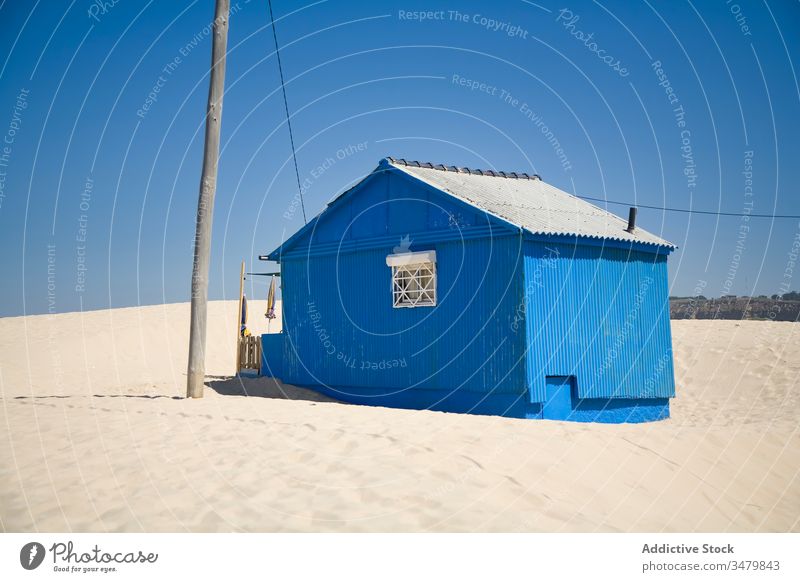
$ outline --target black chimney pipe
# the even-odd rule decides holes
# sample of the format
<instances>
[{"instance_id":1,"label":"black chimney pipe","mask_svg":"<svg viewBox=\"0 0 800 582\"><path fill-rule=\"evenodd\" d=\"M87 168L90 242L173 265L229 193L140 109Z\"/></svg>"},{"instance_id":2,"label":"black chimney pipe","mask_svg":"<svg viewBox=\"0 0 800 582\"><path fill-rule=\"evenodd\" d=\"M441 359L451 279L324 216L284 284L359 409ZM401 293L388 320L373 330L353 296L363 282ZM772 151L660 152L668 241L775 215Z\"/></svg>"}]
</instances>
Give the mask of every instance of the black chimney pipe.
<instances>
[{"instance_id":1,"label":"black chimney pipe","mask_svg":"<svg viewBox=\"0 0 800 582\"><path fill-rule=\"evenodd\" d=\"M627 225L626 232L633 233L635 229L636 218L637 212L637 208L631 207L629 210L628 227Z\"/></svg>"}]
</instances>

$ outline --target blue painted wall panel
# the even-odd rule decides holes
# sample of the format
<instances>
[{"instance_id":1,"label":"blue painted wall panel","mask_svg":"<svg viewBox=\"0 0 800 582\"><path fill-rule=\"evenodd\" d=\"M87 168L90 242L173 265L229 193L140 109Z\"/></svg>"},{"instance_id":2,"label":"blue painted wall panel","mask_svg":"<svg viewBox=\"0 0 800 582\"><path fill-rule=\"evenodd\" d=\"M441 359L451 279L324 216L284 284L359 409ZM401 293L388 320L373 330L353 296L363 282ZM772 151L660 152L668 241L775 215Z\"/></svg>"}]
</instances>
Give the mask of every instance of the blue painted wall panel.
<instances>
[{"instance_id":1,"label":"blue painted wall panel","mask_svg":"<svg viewBox=\"0 0 800 582\"><path fill-rule=\"evenodd\" d=\"M345 233L347 238L358 239L379 236L388 234L388 214L387 199L388 175L377 175L370 178L368 183L363 186L364 190L361 195L353 197L346 203L341 211L343 215L348 215L349 222L339 230L339 234Z\"/></svg>"},{"instance_id":2,"label":"blue painted wall panel","mask_svg":"<svg viewBox=\"0 0 800 582\"><path fill-rule=\"evenodd\" d=\"M327 217L325 221L321 221L313 231L313 239L320 242L337 242L343 239L347 239L351 236L346 230L350 224L351 220L350 213L344 208L335 210Z\"/></svg>"},{"instance_id":3,"label":"blue painted wall panel","mask_svg":"<svg viewBox=\"0 0 800 582\"><path fill-rule=\"evenodd\" d=\"M579 398L661 398L674 396L674 381L668 299L666 256L619 248L525 241L525 298L528 341L528 380L533 401L545 400L545 376L575 376Z\"/></svg>"},{"instance_id":4,"label":"blue painted wall panel","mask_svg":"<svg viewBox=\"0 0 800 582\"><path fill-rule=\"evenodd\" d=\"M444 242L433 245L437 254L437 306L408 309L392 307L391 270L384 262L392 247L369 249L335 255L312 256L309 260L289 259L282 263L283 316L286 339L284 349L283 380L289 383L378 388L388 393L409 389L450 390L526 394L524 329L513 329L513 316L522 300L522 249L518 235L499 238Z\"/></svg>"},{"instance_id":5,"label":"blue painted wall panel","mask_svg":"<svg viewBox=\"0 0 800 582\"><path fill-rule=\"evenodd\" d=\"M262 357L260 375L277 378L283 378L284 346L284 333L276 333L272 334L261 334L262 352Z\"/></svg>"},{"instance_id":6,"label":"blue painted wall panel","mask_svg":"<svg viewBox=\"0 0 800 582\"><path fill-rule=\"evenodd\" d=\"M546 398L542 408L542 418L553 420L565 420L569 417L573 410L573 378L568 376L547 376L545 380L545 390Z\"/></svg>"}]
</instances>

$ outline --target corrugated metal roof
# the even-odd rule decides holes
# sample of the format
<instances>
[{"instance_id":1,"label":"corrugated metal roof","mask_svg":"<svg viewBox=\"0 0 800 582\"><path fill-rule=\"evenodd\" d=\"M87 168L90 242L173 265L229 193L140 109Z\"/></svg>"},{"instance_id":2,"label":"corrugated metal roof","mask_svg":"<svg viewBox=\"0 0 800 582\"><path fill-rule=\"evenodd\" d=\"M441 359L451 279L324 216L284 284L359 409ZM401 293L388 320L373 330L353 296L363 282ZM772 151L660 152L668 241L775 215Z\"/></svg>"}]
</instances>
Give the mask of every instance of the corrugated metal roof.
<instances>
[{"instance_id":1,"label":"corrugated metal roof","mask_svg":"<svg viewBox=\"0 0 800 582\"><path fill-rule=\"evenodd\" d=\"M553 235L573 235L593 238L635 242L675 248L673 244L637 226L632 233L626 231L628 221L542 181L539 176L519 173L469 169L430 163L387 158L389 164L407 174L489 213L497 216L534 234Z\"/></svg>"}]
</instances>

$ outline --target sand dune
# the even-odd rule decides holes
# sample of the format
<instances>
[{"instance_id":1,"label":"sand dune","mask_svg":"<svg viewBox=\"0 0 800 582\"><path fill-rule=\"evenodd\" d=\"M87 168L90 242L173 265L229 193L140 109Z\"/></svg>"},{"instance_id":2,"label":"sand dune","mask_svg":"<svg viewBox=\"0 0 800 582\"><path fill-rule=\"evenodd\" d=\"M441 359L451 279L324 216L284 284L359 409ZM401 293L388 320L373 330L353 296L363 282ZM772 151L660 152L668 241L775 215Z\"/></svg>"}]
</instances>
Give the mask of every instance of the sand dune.
<instances>
[{"instance_id":1,"label":"sand dune","mask_svg":"<svg viewBox=\"0 0 800 582\"><path fill-rule=\"evenodd\" d=\"M351 406L266 379L232 380L235 303L213 302L209 312L208 387L203 400L184 400L188 305L181 304L70 314L0 319L0 529L10 531L800 531L800 352L800 324L767 322L675 321L673 327L679 395L670 420L646 425L601 425L562 423ZM263 321L254 308L252 320Z\"/></svg>"}]
</instances>

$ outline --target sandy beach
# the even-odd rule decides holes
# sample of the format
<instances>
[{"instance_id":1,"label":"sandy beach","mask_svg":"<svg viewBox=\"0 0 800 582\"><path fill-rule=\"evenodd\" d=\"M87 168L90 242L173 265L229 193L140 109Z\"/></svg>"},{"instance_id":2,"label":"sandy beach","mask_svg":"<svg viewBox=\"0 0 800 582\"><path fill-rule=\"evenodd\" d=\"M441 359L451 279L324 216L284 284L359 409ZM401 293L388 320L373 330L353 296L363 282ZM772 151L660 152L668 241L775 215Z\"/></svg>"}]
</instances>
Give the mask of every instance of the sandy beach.
<instances>
[{"instance_id":1,"label":"sandy beach","mask_svg":"<svg viewBox=\"0 0 800 582\"><path fill-rule=\"evenodd\" d=\"M236 302L210 303L206 391L203 400L184 400L189 305L181 304L0 319L0 530L14 531L224 531L800 531L800 324L744 321L673 321L677 392L670 420L642 425L604 425L522 420L345 405L306 390L263 379L232 379ZM265 330L259 307L251 307L255 334Z\"/></svg>"}]
</instances>

